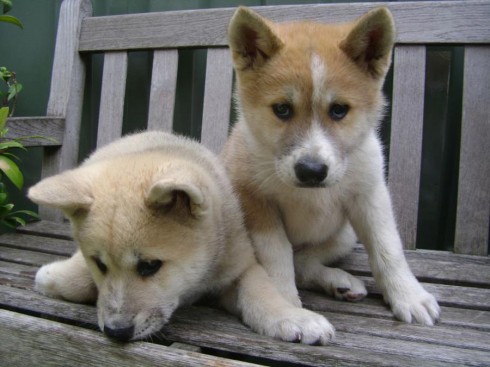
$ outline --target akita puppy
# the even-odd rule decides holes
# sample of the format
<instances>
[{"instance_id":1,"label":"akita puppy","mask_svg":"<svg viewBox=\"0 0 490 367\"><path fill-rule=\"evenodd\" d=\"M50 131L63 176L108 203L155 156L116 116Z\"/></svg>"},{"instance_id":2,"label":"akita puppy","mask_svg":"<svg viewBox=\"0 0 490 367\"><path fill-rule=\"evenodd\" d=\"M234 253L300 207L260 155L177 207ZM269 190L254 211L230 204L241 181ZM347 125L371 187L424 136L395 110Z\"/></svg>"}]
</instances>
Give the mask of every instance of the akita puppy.
<instances>
[{"instance_id":1,"label":"akita puppy","mask_svg":"<svg viewBox=\"0 0 490 367\"><path fill-rule=\"evenodd\" d=\"M29 190L28 196L37 203L61 209L71 221L74 237L80 248L72 258L43 266L36 275L35 284L37 290L49 296L77 302L97 301L99 327L110 337L124 341L143 338L162 329L177 307L194 301L207 292L217 295L225 307L241 317L243 322L259 333L288 341L298 341L309 344L326 344L333 335L333 329L325 318L315 313L290 304L276 289L266 272L256 261L251 243L243 223L241 211L224 168L216 156L195 141L160 132L147 132L123 138L97 151L79 167L43 180Z\"/></svg>"},{"instance_id":2,"label":"akita puppy","mask_svg":"<svg viewBox=\"0 0 490 367\"><path fill-rule=\"evenodd\" d=\"M229 27L229 39L237 80L236 100L240 117L233 129L222 155L233 184L239 194L249 232L259 260L286 298L296 305L301 304L296 287L322 290L336 298L354 301L362 299L367 293L363 283L343 270L326 266L351 251L358 238L366 248L374 277L386 300L399 320L430 325L439 317L440 309L435 298L422 287L410 270L404 256L385 180L382 148L376 131L386 103L382 95L382 85L390 64L395 31L391 13L385 8L374 9L351 24L321 24L305 22L279 24L265 19L251 10L242 7L235 12Z\"/></svg>"}]
</instances>

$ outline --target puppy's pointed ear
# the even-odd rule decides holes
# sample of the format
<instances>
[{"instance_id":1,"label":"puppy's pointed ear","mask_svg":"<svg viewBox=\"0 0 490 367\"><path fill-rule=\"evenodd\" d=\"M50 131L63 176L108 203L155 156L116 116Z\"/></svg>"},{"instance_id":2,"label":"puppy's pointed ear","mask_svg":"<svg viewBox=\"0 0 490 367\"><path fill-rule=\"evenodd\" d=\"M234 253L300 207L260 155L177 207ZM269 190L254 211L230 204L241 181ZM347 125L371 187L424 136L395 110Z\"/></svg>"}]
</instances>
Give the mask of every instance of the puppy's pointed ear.
<instances>
[{"instance_id":1,"label":"puppy's pointed ear","mask_svg":"<svg viewBox=\"0 0 490 367\"><path fill-rule=\"evenodd\" d=\"M83 211L88 211L94 200L92 194L89 181L83 173L78 169L70 171L44 179L29 189L27 196L35 203L52 207L62 210L68 216L72 216Z\"/></svg>"},{"instance_id":2,"label":"puppy's pointed ear","mask_svg":"<svg viewBox=\"0 0 490 367\"><path fill-rule=\"evenodd\" d=\"M230 46L234 63L237 70L243 70L251 68L258 68L283 47L283 43L271 28L269 21L263 18L249 8L243 7L239 7L234 14L230 22L228 33Z\"/></svg>"},{"instance_id":3,"label":"puppy's pointed ear","mask_svg":"<svg viewBox=\"0 0 490 367\"><path fill-rule=\"evenodd\" d=\"M195 185L191 183L182 183L167 179L163 179L154 183L147 192L145 200L146 205L152 208L163 208L167 210L178 209L176 210L183 209L196 218L200 217L207 211L207 203L201 190Z\"/></svg>"},{"instance_id":4,"label":"puppy's pointed ear","mask_svg":"<svg viewBox=\"0 0 490 367\"><path fill-rule=\"evenodd\" d=\"M377 79L384 77L389 67L391 60L391 53L395 39L395 28L393 18L390 11L384 7L380 7L370 11L357 20L353 28L345 39L340 43L340 47L357 65Z\"/></svg>"}]
</instances>

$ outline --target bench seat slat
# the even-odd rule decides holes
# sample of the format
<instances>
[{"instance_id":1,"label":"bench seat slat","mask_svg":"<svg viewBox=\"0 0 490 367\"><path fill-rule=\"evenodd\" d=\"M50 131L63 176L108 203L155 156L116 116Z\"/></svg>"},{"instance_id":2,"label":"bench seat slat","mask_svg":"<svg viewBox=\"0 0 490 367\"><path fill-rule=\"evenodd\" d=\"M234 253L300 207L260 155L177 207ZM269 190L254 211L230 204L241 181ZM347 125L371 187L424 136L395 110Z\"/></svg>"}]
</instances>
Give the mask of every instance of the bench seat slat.
<instances>
[{"instance_id":1,"label":"bench seat slat","mask_svg":"<svg viewBox=\"0 0 490 367\"><path fill-rule=\"evenodd\" d=\"M208 49L205 85L201 141L203 144L214 152L218 154L224 145L228 136L228 129L230 117L232 86L233 72L230 51L226 48Z\"/></svg>"},{"instance_id":2,"label":"bench seat slat","mask_svg":"<svg viewBox=\"0 0 490 367\"><path fill-rule=\"evenodd\" d=\"M424 95L421 91L425 90L425 72L426 50L425 46L396 46L394 52L394 77L389 166L389 187L402 241L406 249L415 249L416 241L420 177L424 107Z\"/></svg>"},{"instance_id":3,"label":"bench seat slat","mask_svg":"<svg viewBox=\"0 0 490 367\"><path fill-rule=\"evenodd\" d=\"M462 125L459 172L459 182L455 246L455 252L459 253L479 255L488 255L490 206L490 75L489 70L490 46L473 47L469 46L465 48Z\"/></svg>"},{"instance_id":4,"label":"bench seat slat","mask_svg":"<svg viewBox=\"0 0 490 367\"><path fill-rule=\"evenodd\" d=\"M155 50L153 56L153 63L150 95L148 125L148 130L161 130L171 132L173 124L174 109L177 80L178 54L178 50Z\"/></svg>"},{"instance_id":5,"label":"bench seat slat","mask_svg":"<svg viewBox=\"0 0 490 367\"><path fill-rule=\"evenodd\" d=\"M453 43L473 43L486 42L490 36L487 20L490 4L483 1L457 1L425 2L404 3L406 4L392 3L313 4L306 6L302 5L257 7L258 12L277 21L302 20L314 20L322 22L335 22L350 21L376 6L381 5L388 6L393 12L398 29L398 42L415 44L448 42ZM152 13L95 17L87 18L82 25L80 44L80 51L98 51L155 48L196 47L221 47L227 45L226 30L234 9L209 9L197 11L177 11L162 13Z\"/></svg>"},{"instance_id":6,"label":"bench seat slat","mask_svg":"<svg viewBox=\"0 0 490 367\"><path fill-rule=\"evenodd\" d=\"M99 114L99 124L97 138L97 146L100 147L109 143L120 137L122 133L125 91L126 87L127 69L128 61L126 52L109 52L104 55L103 77L102 82L101 98Z\"/></svg>"},{"instance_id":7,"label":"bench seat slat","mask_svg":"<svg viewBox=\"0 0 490 367\"><path fill-rule=\"evenodd\" d=\"M170 366L168 367L215 365L232 367L237 366L253 366L253 364L225 359L171 348L156 344L142 343L128 343L122 349L120 344L113 342L98 332L90 330L84 330L73 326L19 314L4 310L0 310L0 324L3 331L0 336L0 361L5 365L64 365L68 359L72 365L100 366L102 355L104 366Z\"/></svg>"}]
</instances>

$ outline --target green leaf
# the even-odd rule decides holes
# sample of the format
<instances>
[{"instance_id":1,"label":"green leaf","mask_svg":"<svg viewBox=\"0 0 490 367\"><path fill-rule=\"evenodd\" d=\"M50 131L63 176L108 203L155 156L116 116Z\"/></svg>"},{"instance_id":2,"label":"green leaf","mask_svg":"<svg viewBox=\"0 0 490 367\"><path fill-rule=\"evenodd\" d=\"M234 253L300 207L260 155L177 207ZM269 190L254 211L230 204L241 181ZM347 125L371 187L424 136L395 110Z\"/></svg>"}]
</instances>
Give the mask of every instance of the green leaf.
<instances>
[{"instance_id":1,"label":"green leaf","mask_svg":"<svg viewBox=\"0 0 490 367\"><path fill-rule=\"evenodd\" d=\"M5 193L0 193L0 205L1 205L5 202L7 198L7 194Z\"/></svg>"},{"instance_id":2,"label":"green leaf","mask_svg":"<svg viewBox=\"0 0 490 367\"><path fill-rule=\"evenodd\" d=\"M12 4L11 0L0 0L1 5L2 3L3 9L3 14L7 13L8 12L12 9Z\"/></svg>"},{"instance_id":3,"label":"green leaf","mask_svg":"<svg viewBox=\"0 0 490 367\"><path fill-rule=\"evenodd\" d=\"M5 15L0 15L0 22L4 22L9 23L16 25L22 29L23 29L23 26L19 19L13 16L7 15L3 14Z\"/></svg>"},{"instance_id":4,"label":"green leaf","mask_svg":"<svg viewBox=\"0 0 490 367\"><path fill-rule=\"evenodd\" d=\"M23 144L15 140L9 140L11 141L1 142L0 143L0 150L2 150L12 148L19 148L25 150L27 150L26 149Z\"/></svg>"},{"instance_id":5,"label":"green leaf","mask_svg":"<svg viewBox=\"0 0 490 367\"><path fill-rule=\"evenodd\" d=\"M10 204L7 204L0 206L0 217L4 217L8 216L12 209L13 209L14 205L15 204L8 203Z\"/></svg>"},{"instance_id":6,"label":"green leaf","mask_svg":"<svg viewBox=\"0 0 490 367\"><path fill-rule=\"evenodd\" d=\"M15 162L13 162L10 158L0 155L0 169L19 190L21 190L23 186L23 177L22 173Z\"/></svg>"},{"instance_id":7,"label":"green leaf","mask_svg":"<svg viewBox=\"0 0 490 367\"><path fill-rule=\"evenodd\" d=\"M22 214L38 219L40 218L38 214L35 212L28 210L17 210L19 211L12 212L11 215L15 215Z\"/></svg>"},{"instance_id":8,"label":"green leaf","mask_svg":"<svg viewBox=\"0 0 490 367\"><path fill-rule=\"evenodd\" d=\"M5 128L5 124L6 124L9 112L9 108L7 107L1 107L0 110L0 131L3 131Z\"/></svg>"},{"instance_id":9,"label":"green leaf","mask_svg":"<svg viewBox=\"0 0 490 367\"><path fill-rule=\"evenodd\" d=\"M21 92L22 88L22 84L18 83L13 83L15 84L10 85L8 89L8 101L9 101L17 96L17 94Z\"/></svg>"},{"instance_id":10,"label":"green leaf","mask_svg":"<svg viewBox=\"0 0 490 367\"><path fill-rule=\"evenodd\" d=\"M30 139L41 139L50 141L56 144L60 144L59 143L56 139L39 135L32 135L30 136L24 136L16 138L17 141L20 141Z\"/></svg>"}]
</instances>

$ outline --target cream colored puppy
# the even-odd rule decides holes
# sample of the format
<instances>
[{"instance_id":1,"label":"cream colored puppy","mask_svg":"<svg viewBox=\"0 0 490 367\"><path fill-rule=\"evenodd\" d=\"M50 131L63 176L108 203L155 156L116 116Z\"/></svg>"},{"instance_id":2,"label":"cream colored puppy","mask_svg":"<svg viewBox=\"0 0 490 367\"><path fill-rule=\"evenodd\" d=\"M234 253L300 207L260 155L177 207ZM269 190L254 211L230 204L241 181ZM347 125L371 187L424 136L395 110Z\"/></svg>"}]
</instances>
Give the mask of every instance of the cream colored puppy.
<instances>
[{"instance_id":1,"label":"cream colored puppy","mask_svg":"<svg viewBox=\"0 0 490 367\"><path fill-rule=\"evenodd\" d=\"M37 273L35 281L37 290L49 296L79 302L97 301L99 327L109 336L121 340L140 339L160 330L168 321L177 306L190 303L207 293L216 294L227 309L241 317L243 322L259 333L287 341L298 341L309 344L326 344L333 335L333 328L324 317L291 304L278 292L262 267L257 264L251 244L242 221L241 211L223 167L215 156L197 142L160 132L147 132L123 138L99 150L77 168L43 180L29 190L29 197L37 203L61 209L71 221L74 238L81 248L72 258L43 266Z\"/></svg>"},{"instance_id":2,"label":"cream colored puppy","mask_svg":"<svg viewBox=\"0 0 490 367\"><path fill-rule=\"evenodd\" d=\"M373 274L386 302L390 304L395 316L404 321L431 325L439 316L440 310L435 298L424 289L411 272L405 259L384 177L384 162L377 129L385 103L382 93L382 85L390 64L395 31L392 16L385 7L372 10L354 22L345 24L320 24L309 22L275 24L246 8L239 8L233 17L229 29L230 45L237 77L237 101L240 117L222 154L233 184L239 194L249 231L259 260L286 298L296 305L301 304L296 287L319 289L335 297L353 301L362 299L367 293L363 282L342 270L326 266L351 251L358 237L367 249Z\"/></svg>"}]
</instances>

